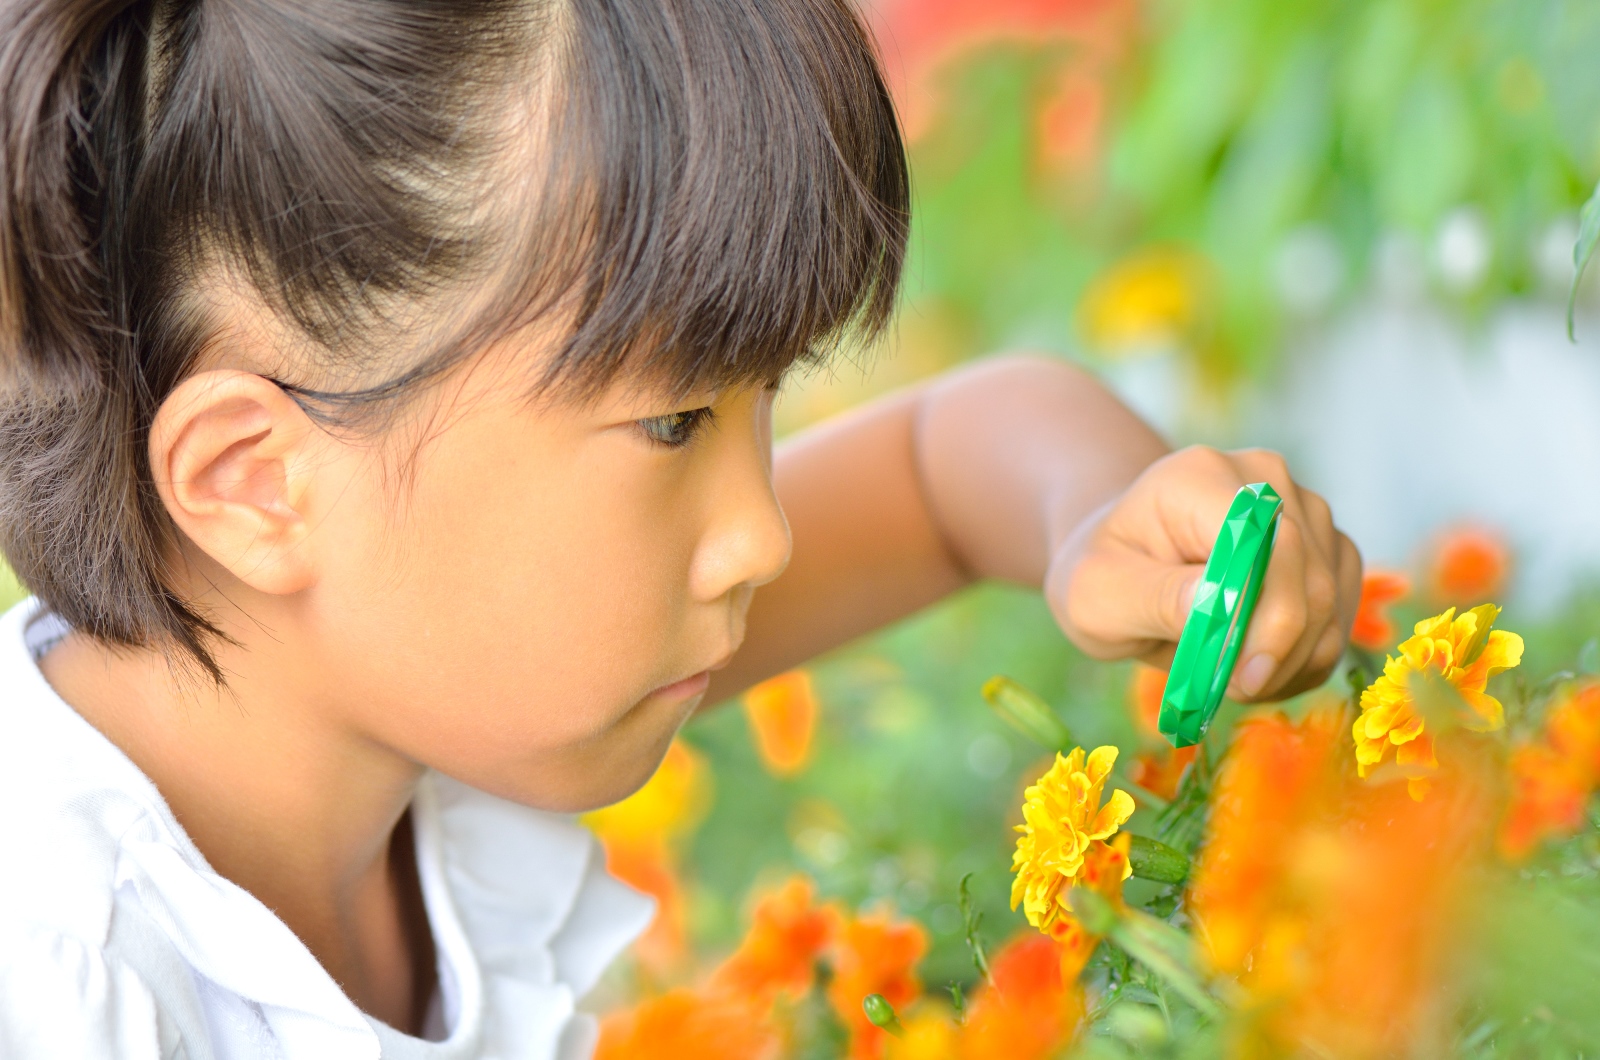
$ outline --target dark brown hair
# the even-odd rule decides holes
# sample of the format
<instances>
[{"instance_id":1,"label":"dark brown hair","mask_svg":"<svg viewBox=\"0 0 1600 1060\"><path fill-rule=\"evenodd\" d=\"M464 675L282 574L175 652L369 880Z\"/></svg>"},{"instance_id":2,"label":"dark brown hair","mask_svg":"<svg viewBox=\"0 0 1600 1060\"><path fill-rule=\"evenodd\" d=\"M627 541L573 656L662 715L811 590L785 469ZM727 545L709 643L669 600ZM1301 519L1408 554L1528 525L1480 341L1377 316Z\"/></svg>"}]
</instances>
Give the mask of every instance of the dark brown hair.
<instances>
[{"instance_id":1,"label":"dark brown hair","mask_svg":"<svg viewBox=\"0 0 1600 1060\"><path fill-rule=\"evenodd\" d=\"M215 628L171 587L164 565L176 534L153 487L145 449L159 404L194 366L218 327L195 292L219 274L241 279L298 338L279 383L320 418L342 422L392 405L496 335L559 311L565 334L539 385L595 390L628 366L645 368L682 390L774 379L798 359L821 358L852 334L875 333L893 311L907 231L908 187L900 134L865 30L846 0L0 0L0 547L23 582L70 625L113 644L172 646L220 679L208 648ZM424 308L464 303L475 311L407 346Z\"/></svg>"}]
</instances>

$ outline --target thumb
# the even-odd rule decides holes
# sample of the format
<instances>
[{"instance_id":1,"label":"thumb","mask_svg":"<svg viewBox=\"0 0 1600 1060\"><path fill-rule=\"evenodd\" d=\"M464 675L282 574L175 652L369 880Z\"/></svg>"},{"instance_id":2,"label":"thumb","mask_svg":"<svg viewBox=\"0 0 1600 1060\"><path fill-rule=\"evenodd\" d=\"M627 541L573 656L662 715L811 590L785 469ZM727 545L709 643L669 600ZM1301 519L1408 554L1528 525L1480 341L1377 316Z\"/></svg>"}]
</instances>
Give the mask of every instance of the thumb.
<instances>
[{"instance_id":1,"label":"thumb","mask_svg":"<svg viewBox=\"0 0 1600 1060\"><path fill-rule=\"evenodd\" d=\"M1166 562L1138 552L1120 550L1084 556L1065 590L1063 625L1070 638L1085 652L1097 658L1118 658L1155 651L1163 644L1175 642L1183 630L1204 565Z\"/></svg>"}]
</instances>

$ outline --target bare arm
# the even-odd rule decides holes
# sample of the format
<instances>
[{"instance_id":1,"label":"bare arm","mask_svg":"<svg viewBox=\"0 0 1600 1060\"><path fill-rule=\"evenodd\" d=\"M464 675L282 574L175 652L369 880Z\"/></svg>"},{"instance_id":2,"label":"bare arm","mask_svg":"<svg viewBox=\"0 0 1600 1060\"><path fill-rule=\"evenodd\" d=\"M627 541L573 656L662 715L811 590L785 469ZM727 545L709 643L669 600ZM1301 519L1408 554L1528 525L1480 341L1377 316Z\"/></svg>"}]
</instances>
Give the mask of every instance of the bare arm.
<instances>
[{"instance_id":1,"label":"bare arm","mask_svg":"<svg viewBox=\"0 0 1600 1060\"><path fill-rule=\"evenodd\" d=\"M1040 587L1060 544L1168 450L1160 438L1087 374L1059 360L1017 356L991 359L877 401L795 436L775 456L774 483L793 530L794 558L783 575L754 594L746 642L730 667L717 675L706 702L713 702L915 611L978 578L998 578Z\"/></svg>"}]
</instances>

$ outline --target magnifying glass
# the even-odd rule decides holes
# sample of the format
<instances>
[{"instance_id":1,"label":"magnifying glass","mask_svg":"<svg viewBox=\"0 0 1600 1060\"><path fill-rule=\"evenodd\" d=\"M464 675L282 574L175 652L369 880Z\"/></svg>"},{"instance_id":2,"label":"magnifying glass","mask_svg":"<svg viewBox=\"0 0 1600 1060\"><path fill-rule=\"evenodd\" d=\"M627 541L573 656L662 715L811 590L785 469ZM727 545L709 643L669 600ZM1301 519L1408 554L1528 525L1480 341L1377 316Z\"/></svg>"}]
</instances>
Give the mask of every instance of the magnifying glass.
<instances>
[{"instance_id":1,"label":"magnifying glass","mask_svg":"<svg viewBox=\"0 0 1600 1060\"><path fill-rule=\"evenodd\" d=\"M1203 738L1221 702L1238 659L1271 556L1282 505L1281 497L1265 482L1242 487L1235 496L1194 595L1192 607L1181 634L1172 663L1158 719L1158 729L1177 747L1193 746Z\"/></svg>"}]
</instances>

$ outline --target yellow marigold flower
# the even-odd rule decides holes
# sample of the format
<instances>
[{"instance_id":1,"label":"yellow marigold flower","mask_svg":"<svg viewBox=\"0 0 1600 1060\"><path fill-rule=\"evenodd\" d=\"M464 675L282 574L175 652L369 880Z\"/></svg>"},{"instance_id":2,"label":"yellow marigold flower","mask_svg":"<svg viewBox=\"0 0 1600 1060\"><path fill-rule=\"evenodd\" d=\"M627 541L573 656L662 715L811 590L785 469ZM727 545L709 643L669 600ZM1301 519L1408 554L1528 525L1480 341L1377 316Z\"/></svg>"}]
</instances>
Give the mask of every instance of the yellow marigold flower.
<instances>
[{"instance_id":1,"label":"yellow marigold flower","mask_svg":"<svg viewBox=\"0 0 1600 1060\"><path fill-rule=\"evenodd\" d=\"M1080 326L1090 345L1113 354L1149 345L1176 342L1196 331L1204 304L1207 269L1204 259L1179 247L1159 246L1134 253L1111 266L1086 289L1079 308Z\"/></svg>"},{"instance_id":2,"label":"yellow marigold flower","mask_svg":"<svg viewBox=\"0 0 1600 1060\"><path fill-rule=\"evenodd\" d=\"M1057 755L1053 766L1025 793L1024 824L1016 828L1020 834L1012 865L1016 874L1011 897L1012 909L1021 903L1030 924L1046 932L1062 915L1071 915L1067 892L1083 870L1091 842L1107 840L1131 816L1135 803L1125 791L1115 789L1102 807L1102 789L1119 754L1115 746L1102 746L1086 756L1083 748L1075 748L1068 756ZM1125 866L1123 879L1132 871Z\"/></svg>"},{"instance_id":3,"label":"yellow marigold flower","mask_svg":"<svg viewBox=\"0 0 1600 1060\"><path fill-rule=\"evenodd\" d=\"M674 739L657 770L645 785L621 802L587 813L582 820L605 842L656 845L693 831L708 812L712 798L712 779L710 767L704 756L680 739Z\"/></svg>"},{"instance_id":4,"label":"yellow marigold flower","mask_svg":"<svg viewBox=\"0 0 1600 1060\"><path fill-rule=\"evenodd\" d=\"M1422 799L1431 785L1431 776L1438 768L1433 739L1413 697L1413 675L1430 672L1452 685L1471 712L1461 719L1463 726L1476 731L1491 731L1504 727L1503 705L1484 691L1490 677L1520 664L1524 646L1518 634L1491 629L1501 609L1487 603L1457 616L1454 608L1416 624L1413 636L1399 645L1398 656L1388 657L1383 674L1361 694L1360 713L1353 727L1358 769L1362 777L1384 760L1391 746L1396 749L1396 762L1408 772L1408 788L1413 799Z\"/></svg>"}]
</instances>

